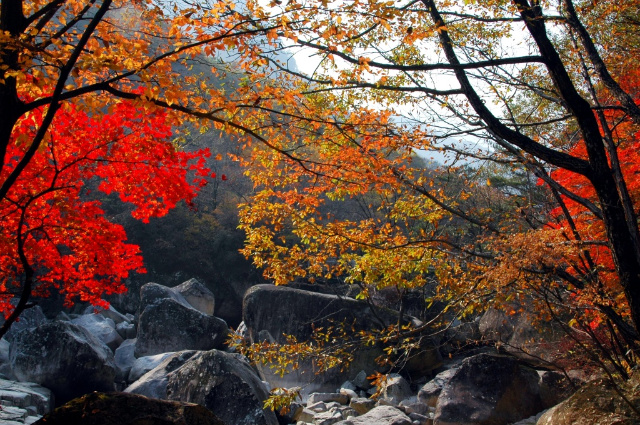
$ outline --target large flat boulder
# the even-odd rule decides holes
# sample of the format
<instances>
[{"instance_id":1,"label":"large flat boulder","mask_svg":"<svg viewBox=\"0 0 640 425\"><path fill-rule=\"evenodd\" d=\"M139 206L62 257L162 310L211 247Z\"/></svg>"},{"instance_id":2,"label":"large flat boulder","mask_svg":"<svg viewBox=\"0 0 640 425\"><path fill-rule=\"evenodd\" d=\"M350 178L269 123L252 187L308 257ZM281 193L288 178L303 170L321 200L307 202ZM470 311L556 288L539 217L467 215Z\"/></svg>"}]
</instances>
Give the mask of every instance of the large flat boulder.
<instances>
[{"instance_id":1,"label":"large flat boulder","mask_svg":"<svg viewBox=\"0 0 640 425\"><path fill-rule=\"evenodd\" d=\"M293 335L299 341L309 341L312 335L314 327L327 327L340 323L346 323L356 331L383 328L398 321L398 312L378 307L374 313L369 304L350 298L273 285L255 285L245 295L243 306L243 319L247 329L247 336L250 342L255 343L266 340L282 343L286 342L286 335ZM381 345L373 347L360 347L352 351L354 358L349 368L341 372L338 367L320 376L316 375L312 364L303 362L301 368L282 377L272 371L268 365L258 365L260 376L274 387L290 387L299 386L303 388L302 395L306 397L313 392L332 392L344 381L354 379L357 373L364 370L367 375L381 368L374 360L383 353ZM418 368L422 374L429 374L431 370L440 367L442 359L436 346L424 339L425 343L412 359L412 365ZM406 371L412 373L415 369Z\"/></svg>"},{"instance_id":2,"label":"large flat boulder","mask_svg":"<svg viewBox=\"0 0 640 425\"><path fill-rule=\"evenodd\" d=\"M16 335L10 349L10 362L15 375L19 381L37 383L52 390L58 405L92 391L113 391L116 372L113 354L105 344L82 327L67 322L55 321L34 328L24 330Z\"/></svg>"},{"instance_id":3,"label":"large flat boulder","mask_svg":"<svg viewBox=\"0 0 640 425\"><path fill-rule=\"evenodd\" d=\"M96 392L71 401L42 418L37 424L48 425L69 425L73 424L92 425L233 425L224 422L206 408L195 404L181 402L151 399L139 395L123 393L100 393Z\"/></svg>"}]
</instances>

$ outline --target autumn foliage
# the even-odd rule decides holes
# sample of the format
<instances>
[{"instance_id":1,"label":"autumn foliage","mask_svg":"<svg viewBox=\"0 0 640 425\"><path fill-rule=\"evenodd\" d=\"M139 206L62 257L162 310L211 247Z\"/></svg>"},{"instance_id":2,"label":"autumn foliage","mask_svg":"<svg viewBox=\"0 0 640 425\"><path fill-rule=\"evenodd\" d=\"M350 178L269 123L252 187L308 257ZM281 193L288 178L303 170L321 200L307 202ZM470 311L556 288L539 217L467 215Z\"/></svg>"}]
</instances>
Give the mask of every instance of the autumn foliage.
<instances>
[{"instance_id":1,"label":"autumn foliage","mask_svg":"<svg viewBox=\"0 0 640 425\"><path fill-rule=\"evenodd\" d=\"M133 205L132 216L144 221L164 215L180 201L190 201L196 195L199 185L206 183L207 170L203 165L207 151L188 153L178 150L171 142L173 121L166 112L145 110L129 100L114 104L108 113L93 118L74 104L64 104L56 116L41 147L0 202L3 224L0 230L1 310L7 317L13 310L12 297L20 294L26 279L33 273L32 289L35 296L46 296L53 289L63 294L68 305L75 301L85 301L105 306L102 296L125 291L124 281L131 272L144 272L139 247L128 243L123 227L110 221L101 207L100 198L113 193L118 194L121 200ZM43 110L38 108L19 121L7 151L7 160L0 177L4 181L15 168L42 120Z\"/></svg>"},{"instance_id":2,"label":"autumn foliage","mask_svg":"<svg viewBox=\"0 0 640 425\"><path fill-rule=\"evenodd\" d=\"M102 0L96 1L4 1L0 21L0 150L3 156L0 191L3 312L10 311L9 299L58 289L68 298L99 302L100 295L123 291L122 279L143 266L137 248L127 244L122 229L105 218L98 199L113 192L134 206L133 216L142 220L163 214L180 200L190 201L206 177L200 153L181 153L170 142L172 130L183 125L203 133L212 128L232 134L244 151L232 158L247 167L255 190L241 208L241 226L248 236L243 253L277 285L297 280L351 283L358 297L370 299L377 291L392 290L400 297L429 286L434 294L424 303L444 302L442 314L464 319L493 304L511 315L532 306L539 319L556 319L572 334L606 330L612 352L631 358L614 362L622 373L634 361L640 324L640 238L638 230L638 127L640 120L634 55L637 1L561 1L551 9L546 2L515 0L453 2L432 0L407 2L406 7L387 1L309 1L183 2ZM319 62L312 72L290 68L286 52L304 60L309 53ZM429 326L400 330L401 320L392 332L418 335L433 331ZM526 183L537 178L544 183L539 188ZM608 22L616 30L604 31L600 22ZM516 182L501 186L492 183L499 180Z\"/></svg>"}]
</instances>

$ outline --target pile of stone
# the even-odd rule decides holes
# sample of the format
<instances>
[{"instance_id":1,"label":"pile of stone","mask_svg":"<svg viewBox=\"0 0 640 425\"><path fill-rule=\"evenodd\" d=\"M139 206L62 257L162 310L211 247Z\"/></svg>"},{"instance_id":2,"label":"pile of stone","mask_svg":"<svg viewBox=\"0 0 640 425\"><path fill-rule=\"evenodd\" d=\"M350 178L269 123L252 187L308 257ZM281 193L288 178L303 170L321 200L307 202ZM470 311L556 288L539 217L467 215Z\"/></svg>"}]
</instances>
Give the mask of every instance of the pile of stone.
<instances>
[{"instance_id":1,"label":"pile of stone","mask_svg":"<svg viewBox=\"0 0 640 425\"><path fill-rule=\"evenodd\" d=\"M440 373L421 387L416 394L409 382L400 375L392 374L380 388L369 389L351 381L345 382L337 393L311 393L305 405L296 405L287 416L288 422L298 425L373 425L418 425L509 424L518 423L522 425L535 422L542 412L568 396L572 390L571 386L563 376L555 372L537 371L522 365L514 357L487 353L483 353L465 359ZM369 396L372 392L377 392L376 400Z\"/></svg>"},{"instance_id":2,"label":"pile of stone","mask_svg":"<svg viewBox=\"0 0 640 425\"><path fill-rule=\"evenodd\" d=\"M215 414L215 423L234 425L357 425L427 425L512 424L527 425L535 423L536 415L567 397L573 389L563 376L553 372L533 370L513 356L487 351L456 361L442 360L438 342L425 338L401 374L391 374L379 388L372 388L367 377L379 367L374 360L383 352L383 346L357 352L350 368L317 376L310 364L284 378L269 371L268 365L252 365L240 355L226 351L224 344L229 331L225 321L215 316L215 301L212 293L197 280L193 279L173 288L150 282L141 288L139 310L133 314L122 314L112 308L107 310L89 307L80 315L63 314L49 321L38 307L29 309L0 343L0 374L8 379L0 382L0 424L30 424L55 407L89 393L120 391L154 400L165 400L181 412L192 404L203 406ZM243 328L248 342L282 342L286 333L302 341L309 337L314 326L328 326L332 323L353 322L365 326L385 326L398 321L398 312L378 308L374 315L370 305L349 298L269 285L257 285L246 294L243 309ZM278 415L263 408L270 387L301 387L302 400L287 413ZM111 396L87 401L105 406L122 398Z\"/></svg>"}]
</instances>

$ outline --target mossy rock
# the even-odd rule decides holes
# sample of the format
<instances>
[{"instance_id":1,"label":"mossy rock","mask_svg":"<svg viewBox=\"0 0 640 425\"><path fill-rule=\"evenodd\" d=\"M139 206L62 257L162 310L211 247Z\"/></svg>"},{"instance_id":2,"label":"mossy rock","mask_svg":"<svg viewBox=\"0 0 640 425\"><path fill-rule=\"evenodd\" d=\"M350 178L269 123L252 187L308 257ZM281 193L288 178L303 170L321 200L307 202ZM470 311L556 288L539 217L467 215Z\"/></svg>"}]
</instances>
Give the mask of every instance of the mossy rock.
<instances>
[{"instance_id":1,"label":"mossy rock","mask_svg":"<svg viewBox=\"0 0 640 425\"><path fill-rule=\"evenodd\" d=\"M227 425L206 408L197 404L151 399L140 395L125 393L101 393L95 392L70 401L37 421L36 425L72 425L76 424L89 425Z\"/></svg>"}]
</instances>

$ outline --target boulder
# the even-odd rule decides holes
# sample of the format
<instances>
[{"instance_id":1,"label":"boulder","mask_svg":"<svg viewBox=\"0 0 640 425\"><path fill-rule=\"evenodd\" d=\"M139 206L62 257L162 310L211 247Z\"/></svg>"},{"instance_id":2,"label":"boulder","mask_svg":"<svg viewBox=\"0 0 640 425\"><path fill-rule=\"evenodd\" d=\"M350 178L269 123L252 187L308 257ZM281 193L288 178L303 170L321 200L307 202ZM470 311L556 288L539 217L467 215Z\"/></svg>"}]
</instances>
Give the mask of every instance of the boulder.
<instances>
[{"instance_id":1,"label":"boulder","mask_svg":"<svg viewBox=\"0 0 640 425\"><path fill-rule=\"evenodd\" d=\"M430 381L425 384L419 391L417 396L419 401L430 407L435 407L439 396L444 386L456 372L458 368L453 368L444 371L438 374Z\"/></svg>"},{"instance_id":2,"label":"boulder","mask_svg":"<svg viewBox=\"0 0 640 425\"><path fill-rule=\"evenodd\" d=\"M72 424L93 425L228 425L207 409L195 404L173 401L150 399L139 395L123 393L92 393L71 401L47 415L36 423L44 425L68 425Z\"/></svg>"},{"instance_id":3,"label":"boulder","mask_svg":"<svg viewBox=\"0 0 640 425\"><path fill-rule=\"evenodd\" d=\"M341 387L339 391L340 394L346 396L349 401L354 398L358 398L358 395L353 389Z\"/></svg>"},{"instance_id":4,"label":"boulder","mask_svg":"<svg viewBox=\"0 0 640 425\"><path fill-rule=\"evenodd\" d=\"M169 399L195 403L205 406L227 423L237 425L277 425L278 421L273 411L263 409L264 401L268 396L268 392L247 361L240 355L227 353L216 350L199 352L193 356L182 366L168 376L167 395Z\"/></svg>"},{"instance_id":5,"label":"boulder","mask_svg":"<svg viewBox=\"0 0 640 425\"><path fill-rule=\"evenodd\" d=\"M310 406L316 403L321 402L336 402L340 404L345 405L349 403L349 396L339 393L313 393L308 396L307 405Z\"/></svg>"},{"instance_id":6,"label":"boulder","mask_svg":"<svg viewBox=\"0 0 640 425\"><path fill-rule=\"evenodd\" d=\"M121 382L123 381L128 382L130 372L136 360L134 353L135 349L136 339L128 339L121 344L115 351L114 355L114 359L117 370L116 371L116 382Z\"/></svg>"},{"instance_id":7,"label":"boulder","mask_svg":"<svg viewBox=\"0 0 640 425\"><path fill-rule=\"evenodd\" d=\"M433 408L432 408L425 404L419 401L416 396L413 396L404 400L397 406L407 414L410 415L414 413L425 416L429 416Z\"/></svg>"},{"instance_id":8,"label":"boulder","mask_svg":"<svg viewBox=\"0 0 640 425\"><path fill-rule=\"evenodd\" d=\"M140 295L139 312L141 313L146 307L157 303L166 299L172 299L186 307L191 307L191 306L182 295L166 286L151 282L150 282L140 287Z\"/></svg>"},{"instance_id":9,"label":"boulder","mask_svg":"<svg viewBox=\"0 0 640 425\"><path fill-rule=\"evenodd\" d=\"M116 330L121 337L126 340L127 339L135 339L136 337L136 328L134 324L132 323L126 322L123 322L116 324Z\"/></svg>"},{"instance_id":10,"label":"boulder","mask_svg":"<svg viewBox=\"0 0 640 425\"><path fill-rule=\"evenodd\" d=\"M199 352L192 350L186 350L174 353L164 359L160 364L150 371L145 374L124 390L126 392L143 395L150 398L167 399L167 386L170 375L182 366L194 355Z\"/></svg>"},{"instance_id":11,"label":"boulder","mask_svg":"<svg viewBox=\"0 0 640 425\"><path fill-rule=\"evenodd\" d=\"M129 374L129 382L134 382L140 378L148 372L152 370L162 363L165 359L176 353L172 352L167 352L169 353L164 353L150 356L146 356L135 359Z\"/></svg>"},{"instance_id":12,"label":"boulder","mask_svg":"<svg viewBox=\"0 0 640 425\"><path fill-rule=\"evenodd\" d=\"M3 409L7 406L12 406L24 409L38 415L43 415L53 410L53 396L50 390L37 384L27 382L23 383L8 380L0 379L0 404Z\"/></svg>"},{"instance_id":13,"label":"boulder","mask_svg":"<svg viewBox=\"0 0 640 425\"><path fill-rule=\"evenodd\" d=\"M5 406L0 411L0 423L7 425L22 425L27 421L29 416L29 412L25 409L20 408L13 406Z\"/></svg>"},{"instance_id":14,"label":"boulder","mask_svg":"<svg viewBox=\"0 0 640 425\"><path fill-rule=\"evenodd\" d=\"M180 350L207 350L221 348L228 335L228 328L225 322L221 319L204 314L171 298L163 298L152 304L147 304L139 318L135 356L139 357ZM144 288L151 284L146 284Z\"/></svg>"},{"instance_id":15,"label":"boulder","mask_svg":"<svg viewBox=\"0 0 640 425\"><path fill-rule=\"evenodd\" d=\"M462 361L461 365L445 384L438 398L434 420L434 425L465 425L469 424L486 425L506 425L529 417L544 409L539 392L539 377L535 370L520 365L517 358L490 354L479 354Z\"/></svg>"},{"instance_id":16,"label":"boulder","mask_svg":"<svg viewBox=\"0 0 640 425\"><path fill-rule=\"evenodd\" d=\"M215 299L214 294L199 281L196 279L191 279L171 289L183 296L190 305L202 313L213 316L215 308Z\"/></svg>"},{"instance_id":17,"label":"boulder","mask_svg":"<svg viewBox=\"0 0 640 425\"><path fill-rule=\"evenodd\" d=\"M10 379L14 379L15 377L11 368L10 362L9 361L10 345L9 341L8 341L3 338L0 341L0 375Z\"/></svg>"},{"instance_id":18,"label":"boulder","mask_svg":"<svg viewBox=\"0 0 640 425\"><path fill-rule=\"evenodd\" d=\"M13 323L3 338L10 342L14 339L16 334L25 329L32 329L43 324L49 322L42 309L39 305L35 305L34 307L28 308L22 312L18 320ZM1 323L4 323L4 320L0 320Z\"/></svg>"},{"instance_id":19,"label":"boulder","mask_svg":"<svg viewBox=\"0 0 640 425\"><path fill-rule=\"evenodd\" d=\"M367 374L364 370L360 370L351 381L356 387L362 390L367 390L371 388L372 386L371 382L368 378Z\"/></svg>"},{"instance_id":20,"label":"boulder","mask_svg":"<svg viewBox=\"0 0 640 425\"><path fill-rule=\"evenodd\" d=\"M413 393L408 382L399 374L390 374L382 385L381 391L381 399L382 399L393 405L398 405L403 400L412 396Z\"/></svg>"},{"instance_id":21,"label":"boulder","mask_svg":"<svg viewBox=\"0 0 640 425\"><path fill-rule=\"evenodd\" d=\"M468 321L460 321L458 318L453 320L444 333L441 343L443 347L442 350L444 354L453 354L458 352L461 350L466 350L475 345L482 337L479 328L480 317L478 317L474 320Z\"/></svg>"},{"instance_id":22,"label":"boulder","mask_svg":"<svg viewBox=\"0 0 640 425\"><path fill-rule=\"evenodd\" d=\"M314 326L327 327L340 323L354 324L355 330L365 330L396 323L398 319L397 312L381 308L374 314L367 303L344 297L273 285L256 285L246 292L243 305L243 319L246 326L249 339L253 343L261 341L268 335L277 343L286 343L285 335L292 335L299 341L306 341L311 338ZM274 387L293 387L298 386L303 388L302 397L306 397L313 392L331 392L346 380L355 379L357 373L364 370L365 376L381 368L374 360L383 353L381 345L373 347L361 347L354 351L354 358L349 367L343 372L336 368L317 376L314 372L313 365L308 362L301 362L303 367L282 377L272 372L268 365L258 365L260 376ZM421 350L419 365L423 373L427 373L443 364L437 347L433 346Z\"/></svg>"},{"instance_id":23,"label":"boulder","mask_svg":"<svg viewBox=\"0 0 640 425\"><path fill-rule=\"evenodd\" d=\"M10 349L10 362L18 380L37 383L52 390L55 396L56 403L61 404L81 395L94 391L110 391L114 390L115 369L116 369L112 352L105 344L82 327L66 322L53 321L31 329L24 330L16 335Z\"/></svg>"},{"instance_id":24,"label":"boulder","mask_svg":"<svg viewBox=\"0 0 640 425\"><path fill-rule=\"evenodd\" d=\"M349 406L353 409L360 415L362 415L368 412L374 408L377 402L373 399L365 398L352 398L350 401Z\"/></svg>"},{"instance_id":25,"label":"boulder","mask_svg":"<svg viewBox=\"0 0 640 425\"><path fill-rule=\"evenodd\" d=\"M71 320L71 323L81 326L103 342L114 352L124 340L117 331L113 320L100 314L88 313Z\"/></svg>"},{"instance_id":26,"label":"boulder","mask_svg":"<svg viewBox=\"0 0 640 425\"><path fill-rule=\"evenodd\" d=\"M539 419L536 425L571 425L575 424L586 425L640 425L640 420L637 415L618 393L611 382L607 378L587 383L566 400L545 412ZM640 406L640 397L636 389L629 390L623 387L621 389L627 398L636 408Z\"/></svg>"},{"instance_id":27,"label":"boulder","mask_svg":"<svg viewBox=\"0 0 640 425\"><path fill-rule=\"evenodd\" d=\"M413 425L411 420L403 411L391 406L378 406L363 415L357 417L353 417L336 423L336 425Z\"/></svg>"}]
</instances>

